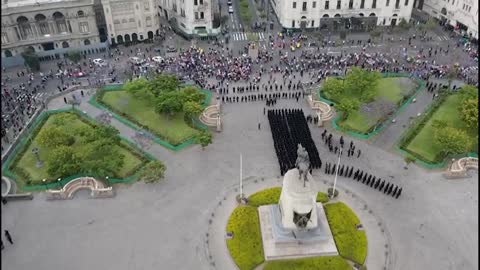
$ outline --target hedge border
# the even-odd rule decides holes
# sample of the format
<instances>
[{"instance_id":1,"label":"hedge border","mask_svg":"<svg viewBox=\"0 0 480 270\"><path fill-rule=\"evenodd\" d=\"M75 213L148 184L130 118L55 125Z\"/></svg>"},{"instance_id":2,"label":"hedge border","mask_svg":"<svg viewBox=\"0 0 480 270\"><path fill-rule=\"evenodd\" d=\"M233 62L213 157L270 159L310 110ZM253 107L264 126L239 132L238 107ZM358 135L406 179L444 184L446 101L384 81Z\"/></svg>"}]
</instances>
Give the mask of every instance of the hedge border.
<instances>
[{"instance_id":1,"label":"hedge border","mask_svg":"<svg viewBox=\"0 0 480 270\"><path fill-rule=\"evenodd\" d=\"M447 98L452 93L444 93L439 95L439 97L425 109L424 113L421 117L416 119L412 126L407 129L401 136L395 145L394 149L403 157L412 157L415 163L420 165L425 168L430 169L437 169L445 167L449 160L453 158L457 159L465 157L474 157L478 158L478 153L472 152L454 155L448 155L442 158L437 157L435 161L428 161L422 156L414 152L410 151L406 148L411 141L418 135L425 125L431 118L436 111L440 108Z\"/></svg>"},{"instance_id":2,"label":"hedge border","mask_svg":"<svg viewBox=\"0 0 480 270\"><path fill-rule=\"evenodd\" d=\"M195 144L195 138L191 137L186 140L178 145L173 145L168 142L159 134L151 130L147 127L142 127L142 125L135 120L129 118L121 112L117 110L105 103L101 101L104 94L109 91L123 91L123 84L119 84L117 85L104 87L97 93L90 98L89 103L90 104L98 109L102 110L107 111L112 114L114 118L123 124L139 132L144 131L154 135L153 141L158 144L168 149L175 151L179 151L192 144ZM210 91L200 88L200 89L205 95L205 99L202 104L202 108L205 109L210 103L212 95ZM208 127L202 123L195 117L193 121L195 129L202 130L208 130Z\"/></svg>"},{"instance_id":3,"label":"hedge border","mask_svg":"<svg viewBox=\"0 0 480 270\"><path fill-rule=\"evenodd\" d=\"M391 122L395 117L405 109L425 86L425 82L424 81L409 74L405 73L392 73L388 72L386 73L381 73L384 78L408 78L415 79L418 85L417 88L411 96L405 101L400 106L394 113L385 120L380 123L373 126L373 130L366 134L362 133L352 130L347 130L339 126L337 122L342 118L342 114L338 113L336 117L333 119L331 121L332 126L337 130L345 133L355 138L368 140L369 139L383 131ZM334 102L325 98L321 95L321 87L317 91L317 95L320 100L327 103L336 105L336 102Z\"/></svg>"},{"instance_id":4,"label":"hedge border","mask_svg":"<svg viewBox=\"0 0 480 270\"><path fill-rule=\"evenodd\" d=\"M66 177L60 181L56 181L39 185L27 185L25 180L25 185L23 185L24 182L17 181L18 177L18 173L13 173L13 168L27 149L35 136L37 135L43 125L48 119L53 114L70 112L76 114L81 120L90 125L98 125L98 122L88 115L77 109L68 109L50 110L43 112L36 118L24 137L20 139L20 141L13 150L12 153L2 165L2 175L6 176L15 181L20 191L39 191L49 189L57 188L61 189L65 184L74 179L79 177L92 176L101 179L101 177L96 177L95 175L77 174ZM120 183L130 183L138 178L139 170L145 166L150 160L155 160L157 159L145 152L134 144L123 137L119 136L121 140L119 146L125 148L142 161L140 165L136 167L129 172L130 176L123 178L109 178L106 184L110 185Z\"/></svg>"}]
</instances>

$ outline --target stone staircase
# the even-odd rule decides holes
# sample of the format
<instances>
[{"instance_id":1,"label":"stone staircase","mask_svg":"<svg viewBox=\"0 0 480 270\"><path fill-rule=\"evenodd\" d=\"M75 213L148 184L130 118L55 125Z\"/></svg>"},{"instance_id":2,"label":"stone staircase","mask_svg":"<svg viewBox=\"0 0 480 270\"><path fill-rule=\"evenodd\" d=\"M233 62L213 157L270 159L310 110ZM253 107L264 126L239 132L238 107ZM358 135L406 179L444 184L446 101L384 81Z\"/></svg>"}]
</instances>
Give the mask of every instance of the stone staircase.
<instances>
[{"instance_id":1,"label":"stone staircase","mask_svg":"<svg viewBox=\"0 0 480 270\"><path fill-rule=\"evenodd\" d=\"M474 169L478 171L478 158L470 157L465 157L458 160L453 160L446 173L444 173L444 177L448 179L452 179L465 178L470 177L467 172L471 169Z\"/></svg>"}]
</instances>

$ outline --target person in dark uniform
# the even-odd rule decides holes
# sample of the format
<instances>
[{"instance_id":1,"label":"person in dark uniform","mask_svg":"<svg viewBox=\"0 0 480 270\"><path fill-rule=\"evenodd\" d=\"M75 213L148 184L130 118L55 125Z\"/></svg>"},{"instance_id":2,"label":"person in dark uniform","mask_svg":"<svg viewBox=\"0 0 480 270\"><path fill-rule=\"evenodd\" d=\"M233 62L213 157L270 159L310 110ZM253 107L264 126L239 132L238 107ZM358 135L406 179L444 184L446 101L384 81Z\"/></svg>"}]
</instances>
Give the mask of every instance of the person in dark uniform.
<instances>
[{"instance_id":1,"label":"person in dark uniform","mask_svg":"<svg viewBox=\"0 0 480 270\"><path fill-rule=\"evenodd\" d=\"M13 241L11 236L8 230L3 231L5 232L5 236L9 242L13 245Z\"/></svg>"}]
</instances>

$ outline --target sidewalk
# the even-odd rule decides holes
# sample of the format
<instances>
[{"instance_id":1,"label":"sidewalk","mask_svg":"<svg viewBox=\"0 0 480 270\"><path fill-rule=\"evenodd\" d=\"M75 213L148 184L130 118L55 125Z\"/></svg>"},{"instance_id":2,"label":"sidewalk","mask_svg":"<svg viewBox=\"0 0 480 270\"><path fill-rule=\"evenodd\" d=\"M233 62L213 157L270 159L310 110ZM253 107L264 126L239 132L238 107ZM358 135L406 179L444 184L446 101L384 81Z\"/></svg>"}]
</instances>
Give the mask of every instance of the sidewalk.
<instances>
[{"instance_id":1,"label":"sidewalk","mask_svg":"<svg viewBox=\"0 0 480 270\"><path fill-rule=\"evenodd\" d=\"M341 201L348 205L355 213L361 221L367 235L368 249L366 263L368 269L393 269L392 246L390 234L383 222L369 207L365 201L359 196L344 188L343 184L336 184L339 191L339 198L332 201L333 202ZM226 189L226 192L215 199L218 202L214 208L209 210L211 221L205 238L207 257L210 257L211 268L220 270L227 269L238 269L231 257L228 251L225 238L228 219L233 209L237 206L236 197L238 193L238 185L234 185ZM244 193L246 197L256 192L264 189L282 185L282 178L268 178L263 180L257 176L244 180ZM316 186L319 191L326 191L329 186L333 183L333 176L321 175L324 180L320 181L320 174L314 174L313 176L316 181ZM347 179L340 179L345 182L352 181Z\"/></svg>"}]
</instances>

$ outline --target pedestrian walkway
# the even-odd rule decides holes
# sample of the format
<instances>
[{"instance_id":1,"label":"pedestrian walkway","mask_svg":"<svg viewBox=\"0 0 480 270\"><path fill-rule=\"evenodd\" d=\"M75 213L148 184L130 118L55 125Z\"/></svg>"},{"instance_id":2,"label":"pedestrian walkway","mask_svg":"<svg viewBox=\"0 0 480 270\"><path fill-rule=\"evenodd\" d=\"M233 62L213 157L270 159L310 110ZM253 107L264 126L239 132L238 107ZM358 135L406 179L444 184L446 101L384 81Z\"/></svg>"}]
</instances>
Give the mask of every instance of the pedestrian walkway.
<instances>
[{"instance_id":1,"label":"pedestrian walkway","mask_svg":"<svg viewBox=\"0 0 480 270\"><path fill-rule=\"evenodd\" d=\"M261 41L266 40L265 35L263 32L234 32L231 34L234 41L254 41L258 40Z\"/></svg>"}]
</instances>

